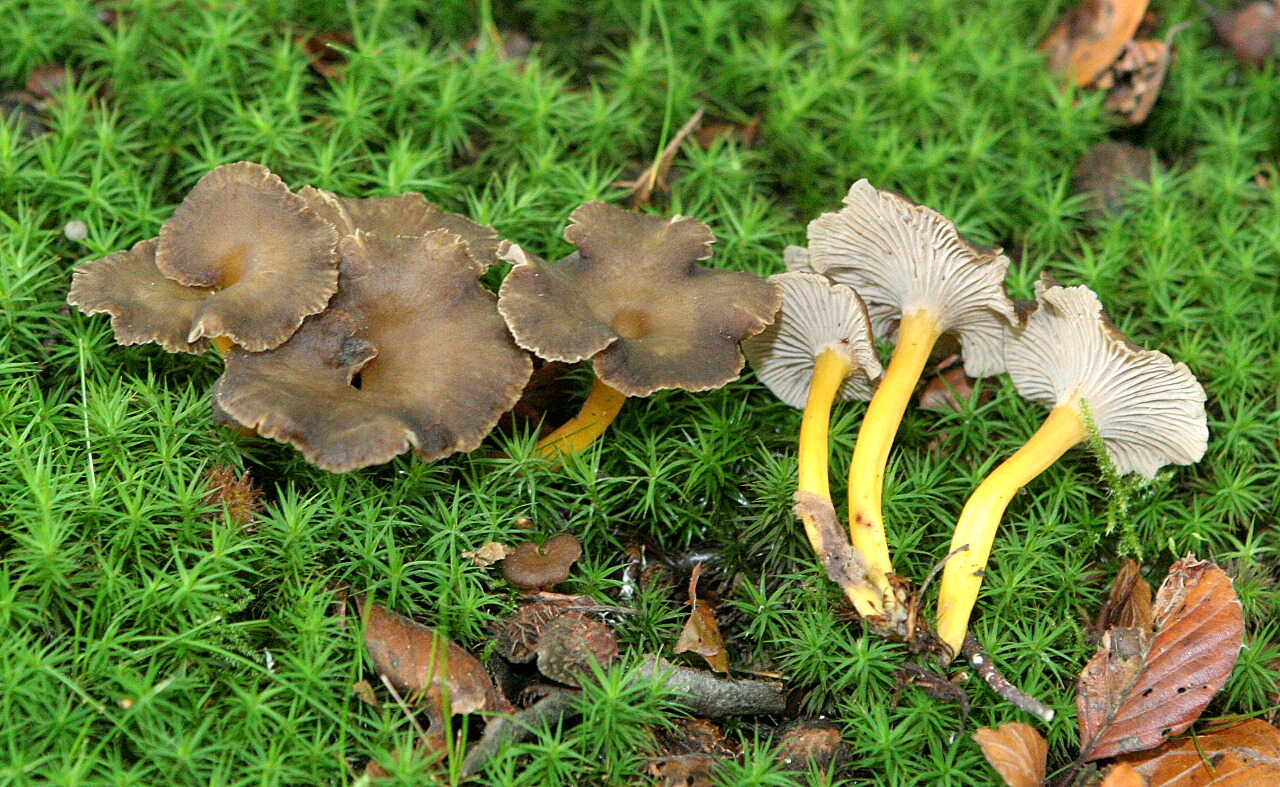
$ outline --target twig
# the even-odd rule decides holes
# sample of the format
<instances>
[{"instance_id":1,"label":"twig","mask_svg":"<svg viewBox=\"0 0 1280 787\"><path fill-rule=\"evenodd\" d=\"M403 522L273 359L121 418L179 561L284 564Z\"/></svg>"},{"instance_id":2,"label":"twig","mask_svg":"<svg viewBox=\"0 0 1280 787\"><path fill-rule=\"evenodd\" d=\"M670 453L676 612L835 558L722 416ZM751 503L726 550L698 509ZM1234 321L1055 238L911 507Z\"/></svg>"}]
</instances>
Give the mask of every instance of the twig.
<instances>
[{"instance_id":1,"label":"twig","mask_svg":"<svg viewBox=\"0 0 1280 787\"><path fill-rule=\"evenodd\" d=\"M989 656L984 653L975 637L969 633L964 641L963 652L973 668L999 696L1019 708L1035 716L1047 723L1054 718L1056 711L1019 689L1004 677L993 664Z\"/></svg>"},{"instance_id":2,"label":"twig","mask_svg":"<svg viewBox=\"0 0 1280 787\"><path fill-rule=\"evenodd\" d=\"M480 772L488 762L506 745L518 743L531 737L539 728L551 726L563 720L580 715L577 702L581 693L573 690L565 690L550 694L528 708L513 715L494 715L487 719L483 735L467 754L463 761L460 774L462 778L468 778Z\"/></svg>"},{"instance_id":3,"label":"twig","mask_svg":"<svg viewBox=\"0 0 1280 787\"><path fill-rule=\"evenodd\" d=\"M730 715L757 715L780 714L785 711L786 698L779 685L757 680L736 680L719 677L708 671L677 666L658 656L648 656L637 672L646 677L664 677L664 689L696 715L706 718L718 718Z\"/></svg>"},{"instance_id":4,"label":"twig","mask_svg":"<svg viewBox=\"0 0 1280 787\"><path fill-rule=\"evenodd\" d=\"M906 628L907 635L906 639L909 643L914 641L915 628L919 610L919 603L930 585L937 575L954 556L969 549L969 544L964 544L952 551L933 567L920 586L918 590L912 597L909 607Z\"/></svg>"},{"instance_id":5,"label":"twig","mask_svg":"<svg viewBox=\"0 0 1280 787\"><path fill-rule=\"evenodd\" d=\"M655 190L667 191L666 178L676 153L686 138L697 129L705 112L705 108L699 108L693 115L676 133L652 164L647 168L633 181L620 182L614 185L629 188L632 193L632 207L647 205L650 201Z\"/></svg>"}]
</instances>

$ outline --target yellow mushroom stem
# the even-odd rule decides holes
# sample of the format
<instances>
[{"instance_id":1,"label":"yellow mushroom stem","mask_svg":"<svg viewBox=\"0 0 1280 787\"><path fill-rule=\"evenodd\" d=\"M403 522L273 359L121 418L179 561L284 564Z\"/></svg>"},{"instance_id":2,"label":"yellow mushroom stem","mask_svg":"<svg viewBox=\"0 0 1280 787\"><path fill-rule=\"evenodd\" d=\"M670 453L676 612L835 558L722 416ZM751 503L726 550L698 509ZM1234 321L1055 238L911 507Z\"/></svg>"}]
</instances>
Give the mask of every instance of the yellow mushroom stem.
<instances>
[{"instance_id":1,"label":"yellow mushroom stem","mask_svg":"<svg viewBox=\"0 0 1280 787\"><path fill-rule=\"evenodd\" d=\"M578 415L567 422L539 441L535 449L535 456L552 459L580 452L588 447L603 434L619 413L627 397L594 376L591 390Z\"/></svg>"},{"instance_id":2,"label":"yellow mushroom stem","mask_svg":"<svg viewBox=\"0 0 1280 787\"><path fill-rule=\"evenodd\" d=\"M806 406L802 416L799 441L799 472L798 489L818 496L829 503L831 499L829 481L829 429L830 415L836 395L853 368L849 360L833 350L823 350L816 358ZM864 586L850 586L842 588L862 617L880 616L882 610L882 598L873 588ZM810 516L801 516L806 534L816 554L820 557L830 551L817 522Z\"/></svg>"},{"instance_id":3,"label":"yellow mushroom stem","mask_svg":"<svg viewBox=\"0 0 1280 787\"><path fill-rule=\"evenodd\" d=\"M1047 419L1029 441L985 478L967 501L959 518L951 545L952 551L967 544L970 549L953 555L943 571L938 604L937 634L951 649L952 656L960 653L968 626L968 622L980 588L997 529L1008 504L1017 492L1051 465L1068 450L1086 439L1089 431L1084 418L1074 400L1053 409Z\"/></svg>"},{"instance_id":4,"label":"yellow mushroom stem","mask_svg":"<svg viewBox=\"0 0 1280 787\"><path fill-rule=\"evenodd\" d=\"M849 474L849 521L852 545L865 556L871 581L883 589L889 597L893 596L886 576L893 571L882 518L882 489L888 456L901 421L932 350L941 333L936 316L924 310L906 314L899 324L897 344L886 372L869 404L857 437Z\"/></svg>"},{"instance_id":5,"label":"yellow mushroom stem","mask_svg":"<svg viewBox=\"0 0 1280 787\"><path fill-rule=\"evenodd\" d=\"M231 339L223 336L211 338L211 344L221 357L225 357L235 345Z\"/></svg>"}]
</instances>

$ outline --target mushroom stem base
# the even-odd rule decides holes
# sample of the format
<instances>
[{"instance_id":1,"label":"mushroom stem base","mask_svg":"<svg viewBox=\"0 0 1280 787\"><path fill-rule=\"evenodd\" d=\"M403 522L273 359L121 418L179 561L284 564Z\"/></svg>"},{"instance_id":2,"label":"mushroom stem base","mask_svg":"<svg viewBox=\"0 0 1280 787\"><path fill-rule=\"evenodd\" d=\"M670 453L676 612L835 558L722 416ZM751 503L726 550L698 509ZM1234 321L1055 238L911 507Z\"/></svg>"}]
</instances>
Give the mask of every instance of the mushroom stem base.
<instances>
[{"instance_id":1,"label":"mushroom stem base","mask_svg":"<svg viewBox=\"0 0 1280 787\"><path fill-rule=\"evenodd\" d=\"M539 441L535 449L535 455L542 458L554 459L580 452L590 446L608 427L619 413L627 397L594 376L591 390L578 415Z\"/></svg>"},{"instance_id":2,"label":"mushroom stem base","mask_svg":"<svg viewBox=\"0 0 1280 787\"><path fill-rule=\"evenodd\" d=\"M943 571L938 603L937 634L950 648L953 656L961 652L970 616L979 591L999 523L1012 497L1024 486L1044 471L1068 450L1086 439L1089 433L1086 421L1074 401L1054 408L1042 426L1018 451L993 471L977 488L966 503L959 518L951 546L952 551L967 544L969 549L954 555Z\"/></svg>"},{"instance_id":3,"label":"mushroom stem base","mask_svg":"<svg viewBox=\"0 0 1280 787\"><path fill-rule=\"evenodd\" d=\"M926 310L905 314L899 325L897 344L889 365L867 409L856 441L849 474L849 521L852 544L866 557L870 579L883 589L887 597L893 597L887 576L893 572L882 517L882 490L889 453L904 413L941 331L935 316Z\"/></svg>"}]
</instances>

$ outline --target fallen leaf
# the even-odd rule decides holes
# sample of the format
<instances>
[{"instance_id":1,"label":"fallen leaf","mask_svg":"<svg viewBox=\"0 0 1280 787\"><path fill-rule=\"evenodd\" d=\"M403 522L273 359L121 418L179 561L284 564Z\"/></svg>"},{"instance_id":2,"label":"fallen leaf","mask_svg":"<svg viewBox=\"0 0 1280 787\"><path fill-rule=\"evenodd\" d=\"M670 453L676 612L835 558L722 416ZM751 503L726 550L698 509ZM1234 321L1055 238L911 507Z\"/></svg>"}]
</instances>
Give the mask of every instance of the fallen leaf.
<instances>
[{"instance_id":1,"label":"fallen leaf","mask_svg":"<svg viewBox=\"0 0 1280 787\"><path fill-rule=\"evenodd\" d=\"M740 138L744 147L751 148L758 141L761 118L755 115L748 123L744 124L726 120L714 120L703 122L694 137L703 148L710 148L718 139L736 136Z\"/></svg>"},{"instance_id":2,"label":"fallen leaf","mask_svg":"<svg viewBox=\"0 0 1280 787\"><path fill-rule=\"evenodd\" d=\"M565 613L547 622L542 628L536 647L538 669L545 677L575 687L581 686L582 676L590 673L592 662L605 669L618 658L617 637L606 623L580 612L573 611Z\"/></svg>"},{"instance_id":3,"label":"fallen leaf","mask_svg":"<svg viewBox=\"0 0 1280 787\"><path fill-rule=\"evenodd\" d=\"M1045 738L1031 725L1019 722L1011 722L994 729L982 727L972 735L973 740L979 744L986 759L1009 787L1042 787L1046 777L1046 762L1048 747Z\"/></svg>"},{"instance_id":4,"label":"fallen leaf","mask_svg":"<svg viewBox=\"0 0 1280 787\"><path fill-rule=\"evenodd\" d=\"M74 74L68 66L57 64L51 64L38 67L32 70L26 82L25 90L39 99L48 99L65 88L72 81Z\"/></svg>"},{"instance_id":5,"label":"fallen leaf","mask_svg":"<svg viewBox=\"0 0 1280 787\"><path fill-rule=\"evenodd\" d=\"M786 771L825 771L833 765L838 765L848 758L849 748L844 741L838 726L831 721L820 719L801 719L787 724L774 735L775 759Z\"/></svg>"},{"instance_id":6,"label":"fallen leaf","mask_svg":"<svg viewBox=\"0 0 1280 787\"><path fill-rule=\"evenodd\" d=\"M963 408L961 402L970 400L976 387L981 391L982 381L966 376L963 367L958 364L937 372L922 388L918 396L918 405L923 409L947 412L961 412ZM991 398L991 391L980 392L980 401Z\"/></svg>"},{"instance_id":7,"label":"fallen leaf","mask_svg":"<svg viewBox=\"0 0 1280 787\"><path fill-rule=\"evenodd\" d=\"M311 66L317 73L331 80L339 79L347 64L347 55L341 50L355 48L355 42L352 36L346 33L319 32L306 35L297 34L294 38L308 58Z\"/></svg>"},{"instance_id":8,"label":"fallen leaf","mask_svg":"<svg viewBox=\"0 0 1280 787\"><path fill-rule=\"evenodd\" d=\"M1095 631L1104 632L1109 629L1131 627L1148 628L1153 624L1152 593L1150 586L1142 577L1140 564L1136 560L1126 559L1120 569L1112 586L1108 600L1101 609L1095 624Z\"/></svg>"},{"instance_id":9,"label":"fallen leaf","mask_svg":"<svg viewBox=\"0 0 1280 787\"><path fill-rule=\"evenodd\" d=\"M1110 769L1098 787L1148 787L1148 781L1135 769L1126 763L1119 763Z\"/></svg>"},{"instance_id":10,"label":"fallen leaf","mask_svg":"<svg viewBox=\"0 0 1280 787\"><path fill-rule=\"evenodd\" d=\"M1080 5L1068 11L1041 44L1040 49L1046 52L1051 70L1064 76L1080 87L1090 84L1115 62L1128 42L1132 39L1146 12L1148 0L1085 0Z\"/></svg>"},{"instance_id":11,"label":"fallen leaf","mask_svg":"<svg viewBox=\"0 0 1280 787\"><path fill-rule=\"evenodd\" d=\"M1118 216L1123 213L1126 196L1136 182L1144 183L1149 181L1155 157L1150 150L1127 143L1109 140L1093 146L1078 163L1074 173L1075 192L1086 197L1088 202L1087 215L1094 218L1109 216Z\"/></svg>"},{"instance_id":12,"label":"fallen leaf","mask_svg":"<svg viewBox=\"0 0 1280 787\"><path fill-rule=\"evenodd\" d=\"M512 554L513 550L503 543L495 541L488 541L476 550L466 550L461 553L461 557L472 562L476 566L483 568L502 560Z\"/></svg>"},{"instance_id":13,"label":"fallen leaf","mask_svg":"<svg viewBox=\"0 0 1280 787\"><path fill-rule=\"evenodd\" d=\"M1152 748L1170 737L1188 729L1214 695L1223 687L1237 658L1242 643L1243 625L1240 603L1229 578L1219 567L1190 555L1173 565L1157 594L1154 606L1154 632L1144 627L1114 628L1105 634L1099 650L1085 668L1079 681L1077 703L1082 744L1080 758L1081 763Z\"/></svg>"},{"instance_id":14,"label":"fallen leaf","mask_svg":"<svg viewBox=\"0 0 1280 787\"><path fill-rule=\"evenodd\" d=\"M1172 39L1188 25L1184 24L1171 29L1163 41L1151 40L1129 41L1114 64L1096 80L1095 87L1108 92L1103 106L1126 125L1137 125L1145 121L1155 103L1172 59Z\"/></svg>"},{"instance_id":15,"label":"fallen leaf","mask_svg":"<svg viewBox=\"0 0 1280 787\"><path fill-rule=\"evenodd\" d=\"M689 584L689 599L692 609L673 652L677 654L685 652L696 652L704 658L713 671L727 674L729 670L728 656L725 650L722 636L710 603L703 599L698 599L696 589L703 564L698 562L694 567Z\"/></svg>"},{"instance_id":16,"label":"fallen leaf","mask_svg":"<svg viewBox=\"0 0 1280 787\"><path fill-rule=\"evenodd\" d=\"M666 179L675 155L686 138L697 129L705 112L705 108L699 108L687 122L680 128L651 165L642 172L634 181L618 182L615 186L628 189L631 195L631 208L648 205L655 191L665 193L669 188Z\"/></svg>"},{"instance_id":17,"label":"fallen leaf","mask_svg":"<svg viewBox=\"0 0 1280 787\"><path fill-rule=\"evenodd\" d=\"M1274 57L1280 44L1280 3L1273 0L1253 0L1231 11L1224 11L1201 0L1197 1L1208 16L1215 32L1242 64L1261 69L1268 60Z\"/></svg>"},{"instance_id":18,"label":"fallen leaf","mask_svg":"<svg viewBox=\"0 0 1280 787\"><path fill-rule=\"evenodd\" d=\"M381 709L381 704L371 683L367 680L361 679L352 685L352 692L357 698L376 709Z\"/></svg>"},{"instance_id":19,"label":"fallen leaf","mask_svg":"<svg viewBox=\"0 0 1280 787\"><path fill-rule=\"evenodd\" d=\"M659 758L650 761L646 766L647 774L657 779L657 787L713 787L712 773L716 763L715 758L702 754L686 754Z\"/></svg>"},{"instance_id":20,"label":"fallen leaf","mask_svg":"<svg viewBox=\"0 0 1280 787\"><path fill-rule=\"evenodd\" d=\"M1153 751L1126 758L1126 763L1136 772L1147 779L1152 787L1254 787L1280 784L1280 730L1258 719L1251 719L1243 722L1213 729L1202 734L1170 741ZM1121 787L1105 783L1102 787Z\"/></svg>"},{"instance_id":21,"label":"fallen leaf","mask_svg":"<svg viewBox=\"0 0 1280 787\"><path fill-rule=\"evenodd\" d=\"M449 715L467 714L491 709L494 689L485 669L475 657L434 630L376 604L370 605L361 600L362 614L367 616L365 635L366 646L378 673L387 677L405 699L423 702L434 729L443 722L446 708Z\"/></svg>"}]
</instances>

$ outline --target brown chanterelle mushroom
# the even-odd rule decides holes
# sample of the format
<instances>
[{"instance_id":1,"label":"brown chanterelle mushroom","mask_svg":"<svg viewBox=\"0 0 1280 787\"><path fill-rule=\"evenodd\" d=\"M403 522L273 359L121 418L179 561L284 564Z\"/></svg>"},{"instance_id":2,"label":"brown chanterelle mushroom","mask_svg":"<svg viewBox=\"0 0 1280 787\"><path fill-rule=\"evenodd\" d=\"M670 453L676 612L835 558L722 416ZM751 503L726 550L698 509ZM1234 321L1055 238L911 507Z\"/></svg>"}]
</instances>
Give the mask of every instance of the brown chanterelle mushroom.
<instances>
[{"instance_id":1,"label":"brown chanterelle mushroom","mask_svg":"<svg viewBox=\"0 0 1280 787\"><path fill-rule=\"evenodd\" d=\"M799 470L798 493L816 495L830 504L828 445L830 413L835 400L870 399L873 386L883 372L871 335L870 319L865 305L855 291L813 272L793 271L772 276L768 280L782 288L782 306L774 322L760 333L743 342L743 349L758 378L781 400L803 410L799 441ZM864 618L872 621L882 615L885 605L877 586L864 582L843 588ZM827 534L819 528L816 519L802 514L807 536L819 557L828 552Z\"/></svg>"},{"instance_id":2,"label":"brown chanterelle mushroom","mask_svg":"<svg viewBox=\"0 0 1280 787\"><path fill-rule=\"evenodd\" d=\"M541 545L530 542L522 542L503 562L503 573L505 578L515 586L528 589L547 589L564 581L568 578L572 566L583 553L578 539L570 533L563 533L548 539Z\"/></svg>"},{"instance_id":3,"label":"brown chanterelle mushroom","mask_svg":"<svg viewBox=\"0 0 1280 787\"><path fill-rule=\"evenodd\" d=\"M445 229L457 235L465 242L476 259L487 263L495 261L499 245L498 235L492 227L481 225L464 216L444 212L426 200L421 193L409 192L387 197L357 198L341 197L326 190L305 186L298 193L315 212L334 226L342 237L353 235L357 229L380 237L419 236L438 229Z\"/></svg>"},{"instance_id":4,"label":"brown chanterelle mushroom","mask_svg":"<svg viewBox=\"0 0 1280 787\"><path fill-rule=\"evenodd\" d=\"M418 236L381 237L359 231L343 239L341 290L324 313L309 319L290 341L271 351L256 353L234 350L227 356L226 371L214 389L215 404L236 421L266 437L290 442L315 465L337 473L381 463L413 448L425 461L476 448L518 397L531 372L531 359L513 343L493 298L476 280L489 266L476 260L465 241L445 229Z\"/></svg>"},{"instance_id":5,"label":"brown chanterelle mushroom","mask_svg":"<svg viewBox=\"0 0 1280 787\"><path fill-rule=\"evenodd\" d=\"M124 345L156 342L170 352L202 352L208 343L205 339L188 340L193 320L204 301L216 292L213 288L186 287L165 277L155 265L156 238L138 242L133 248L82 264L76 268L67 301L86 314L107 313L111 315L111 324L117 343Z\"/></svg>"},{"instance_id":6,"label":"brown chanterelle mushroom","mask_svg":"<svg viewBox=\"0 0 1280 787\"><path fill-rule=\"evenodd\" d=\"M695 264L710 257L714 237L706 224L686 216L667 219L618 209L601 202L591 202L575 210L564 236L579 250L557 262L546 262L513 245L502 256L515 266L501 285L499 307L519 345L546 359L569 362L593 359L595 376L593 387L580 415L541 441L538 454L545 456L581 450L597 438L617 415L626 396L645 396L666 387L698 392L722 386L739 375L744 361L737 343L768 326L779 304L778 288L749 273L711 269Z\"/></svg>"},{"instance_id":7,"label":"brown chanterelle mushroom","mask_svg":"<svg viewBox=\"0 0 1280 787\"><path fill-rule=\"evenodd\" d=\"M201 178L160 232L154 263L164 276L184 286L215 290L194 313L188 341L223 336L248 350L260 351L276 347L292 335L306 316L322 311L338 287L338 232L267 168L249 161L220 166Z\"/></svg>"},{"instance_id":8,"label":"brown chanterelle mushroom","mask_svg":"<svg viewBox=\"0 0 1280 787\"><path fill-rule=\"evenodd\" d=\"M876 335L896 334L896 346L886 373L868 407L857 438L849 475L849 514L852 544L865 555L872 580L886 582L882 588L888 600L896 596L888 584L892 569L882 517L881 495L888 455L902 417L933 348L945 333L958 339L967 375L980 377L1003 372L1002 333L1012 314L1012 305L1004 293L1003 282L1009 260L995 250L982 249L967 241L947 218L896 193L875 188L862 179L849 188L842 210L821 216L809 224L809 262L813 269L855 289L867 304Z\"/></svg>"},{"instance_id":9,"label":"brown chanterelle mushroom","mask_svg":"<svg viewBox=\"0 0 1280 787\"><path fill-rule=\"evenodd\" d=\"M1038 308L1006 346L1008 370L1021 395L1052 407L1046 422L1026 444L987 477L968 500L960 516L951 548L969 547L953 555L944 570L939 599L937 634L955 653L959 653L1000 519L1014 494L1072 447L1088 439L1090 422L1097 431L1108 458L1118 473L1136 472L1150 479L1164 464L1189 464L1199 460L1208 446L1204 390L1186 366L1161 353L1135 346L1107 320L1096 294L1084 286L1063 287L1040 282L1037 286Z\"/></svg>"}]
</instances>

